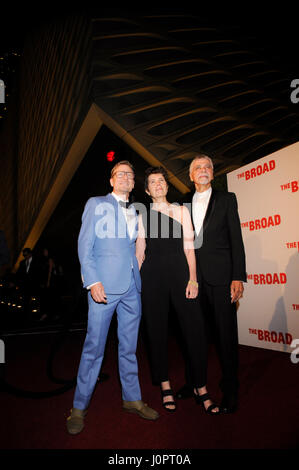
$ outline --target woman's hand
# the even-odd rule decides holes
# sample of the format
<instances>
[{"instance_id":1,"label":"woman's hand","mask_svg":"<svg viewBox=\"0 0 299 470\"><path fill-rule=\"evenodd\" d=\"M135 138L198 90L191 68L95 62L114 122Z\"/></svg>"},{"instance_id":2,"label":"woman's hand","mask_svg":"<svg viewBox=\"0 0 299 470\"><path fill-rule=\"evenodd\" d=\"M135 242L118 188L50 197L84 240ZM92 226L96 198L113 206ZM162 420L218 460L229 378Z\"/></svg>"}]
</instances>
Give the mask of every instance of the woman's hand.
<instances>
[{"instance_id":1,"label":"woman's hand","mask_svg":"<svg viewBox=\"0 0 299 470\"><path fill-rule=\"evenodd\" d=\"M190 280L187 285L186 290L186 298L188 298L193 299L197 297L198 293L198 285L197 281Z\"/></svg>"},{"instance_id":2,"label":"woman's hand","mask_svg":"<svg viewBox=\"0 0 299 470\"><path fill-rule=\"evenodd\" d=\"M138 263L139 270L140 272L143 263L145 259L145 255L143 255L143 257L138 256L140 257L138 257L136 256Z\"/></svg>"}]
</instances>

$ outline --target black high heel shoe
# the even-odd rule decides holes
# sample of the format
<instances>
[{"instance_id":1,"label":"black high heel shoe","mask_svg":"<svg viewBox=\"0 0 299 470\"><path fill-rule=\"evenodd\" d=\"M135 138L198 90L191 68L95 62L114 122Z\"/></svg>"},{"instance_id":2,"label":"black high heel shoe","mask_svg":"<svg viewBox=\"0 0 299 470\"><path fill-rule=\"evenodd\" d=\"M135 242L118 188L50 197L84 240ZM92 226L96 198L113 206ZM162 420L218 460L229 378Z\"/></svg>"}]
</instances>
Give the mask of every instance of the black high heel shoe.
<instances>
[{"instance_id":1,"label":"black high heel shoe","mask_svg":"<svg viewBox=\"0 0 299 470\"><path fill-rule=\"evenodd\" d=\"M219 408L216 404L212 404L207 408L205 408L204 403L205 401L210 400L210 397L208 393L202 394L203 395L196 394L194 391L194 398L196 402L196 404L201 405L204 409L205 412L210 415L218 415L220 412ZM216 408L218 408L218 411L212 411Z\"/></svg>"},{"instance_id":2,"label":"black high heel shoe","mask_svg":"<svg viewBox=\"0 0 299 470\"><path fill-rule=\"evenodd\" d=\"M165 409L169 412L175 412L176 410L176 405L175 401L169 401L163 402L163 398L167 396L172 396L173 398L174 394L173 391L171 389L163 390L161 389L162 400L162 404ZM174 408L169 408L169 406L174 406Z\"/></svg>"}]
</instances>

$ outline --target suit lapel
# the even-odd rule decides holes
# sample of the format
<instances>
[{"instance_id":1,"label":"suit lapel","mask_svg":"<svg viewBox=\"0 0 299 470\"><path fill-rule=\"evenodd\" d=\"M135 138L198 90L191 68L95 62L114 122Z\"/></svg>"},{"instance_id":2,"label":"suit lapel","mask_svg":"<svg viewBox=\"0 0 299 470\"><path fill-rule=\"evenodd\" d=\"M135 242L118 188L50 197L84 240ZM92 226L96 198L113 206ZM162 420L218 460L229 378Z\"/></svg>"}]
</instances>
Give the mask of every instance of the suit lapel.
<instances>
[{"instance_id":1,"label":"suit lapel","mask_svg":"<svg viewBox=\"0 0 299 470\"><path fill-rule=\"evenodd\" d=\"M207 229L209 223L214 210L217 197L217 191L212 188L212 192L211 195L206 212L203 223L202 229L203 231ZM193 206L192 202L193 200L194 192L191 192L186 199L186 202L189 203L188 206L190 213L193 225L194 227L193 213L192 206Z\"/></svg>"},{"instance_id":2,"label":"suit lapel","mask_svg":"<svg viewBox=\"0 0 299 470\"><path fill-rule=\"evenodd\" d=\"M217 199L216 196L217 193L213 188L212 191L208 206L206 212L203 223L203 232L206 230L210 221L215 208L216 200Z\"/></svg>"},{"instance_id":3,"label":"suit lapel","mask_svg":"<svg viewBox=\"0 0 299 470\"><path fill-rule=\"evenodd\" d=\"M193 214L192 205L193 198L194 194L194 191L187 193L186 199L185 197L183 203L188 209L191 217L191 218L193 226L194 226Z\"/></svg>"},{"instance_id":4,"label":"suit lapel","mask_svg":"<svg viewBox=\"0 0 299 470\"><path fill-rule=\"evenodd\" d=\"M108 193L106 197L108 201L108 202L112 204L114 208L115 218L115 235L118 239L119 235L119 232L123 234L124 234L125 232L127 237L127 232L126 221L121 208L114 196L110 193Z\"/></svg>"}]
</instances>

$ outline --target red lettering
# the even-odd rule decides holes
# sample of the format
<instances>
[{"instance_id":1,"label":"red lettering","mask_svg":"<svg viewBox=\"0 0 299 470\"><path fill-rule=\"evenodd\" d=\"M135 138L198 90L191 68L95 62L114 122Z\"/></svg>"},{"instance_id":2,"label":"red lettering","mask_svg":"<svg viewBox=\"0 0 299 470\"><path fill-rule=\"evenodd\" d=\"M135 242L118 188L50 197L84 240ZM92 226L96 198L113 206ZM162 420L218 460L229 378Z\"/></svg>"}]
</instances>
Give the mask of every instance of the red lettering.
<instances>
[{"instance_id":1,"label":"red lettering","mask_svg":"<svg viewBox=\"0 0 299 470\"><path fill-rule=\"evenodd\" d=\"M269 331L265 330L264 331L264 337L265 341L267 341L271 342L270 335Z\"/></svg>"},{"instance_id":2,"label":"red lettering","mask_svg":"<svg viewBox=\"0 0 299 470\"><path fill-rule=\"evenodd\" d=\"M291 334L287 333L286 334L286 344L290 345L291 344L293 339Z\"/></svg>"},{"instance_id":3,"label":"red lettering","mask_svg":"<svg viewBox=\"0 0 299 470\"><path fill-rule=\"evenodd\" d=\"M264 285L266 284L270 285L271 284L286 284L287 282L287 277L285 273L276 273L270 274L272 273L267 273L265 274L253 274L247 275L247 279L249 280L253 280L255 285L256 284L260 284Z\"/></svg>"},{"instance_id":4,"label":"red lettering","mask_svg":"<svg viewBox=\"0 0 299 470\"><path fill-rule=\"evenodd\" d=\"M276 343L288 344L289 345L291 344L293 339L291 334L273 331L269 332L268 330L259 330L261 329L257 330L258 340L262 341L266 341ZM248 329L252 332L255 331L252 329Z\"/></svg>"},{"instance_id":5,"label":"red lettering","mask_svg":"<svg viewBox=\"0 0 299 470\"><path fill-rule=\"evenodd\" d=\"M277 342L277 333L274 331L272 331L271 334L271 341L275 343Z\"/></svg>"},{"instance_id":6,"label":"red lettering","mask_svg":"<svg viewBox=\"0 0 299 470\"><path fill-rule=\"evenodd\" d=\"M288 248L298 248L298 252L299 250L299 242L286 242L287 249Z\"/></svg>"},{"instance_id":7,"label":"red lettering","mask_svg":"<svg viewBox=\"0 0 299 470\"><path fill-rule=\"evenodd\" d=\"M273 284L279 284L279 280L278 275L277 273L274 273L273 278Z\"/></svg>"},{"instance_id":8,"label":"red lettering","mask_svg":"<svg viewBox=\"0 0 299 470\"><path fill-rule=\"evenodd\" d=\"M267 163L264 163L263 169L263 173L270 171L269 170Z\"/></svg>"},{"instance_id":9,"label":"red lettering","mask_svg":"<svg viewBox=\"0 0 299 470\"><path fill-rule=\"evenodd\" d=\"M255 329L249 328L249 333L251 334L255 334L256 335L257 334L257 330Z\"/></svg>"},{"instance_id":10,"label":"red lettering","mask_svg":"<svg viewBox=\"0 0 299 470\"><path fill-rule=\"evenodd\" d=\"M256 167L246 171L243 173L238 175L238 178L242 176L243 177L244 175L246 180L247 180L251 178L254 178L272 170L275 168L275 162L276 161L272 160L268 162L265 162L262 166L261 164ZM283 185L281 185L281 189L283 189Z\"/></svg>"},{"instance_id":11,"label":"red lettering","mask_svg":"<svg viewBox=\"0 0 299 470\"><path fill-rule=\"evenodd\" d=\"M280 332L278 336L278 343L282 343L285 344L284 337L282 333Z\"/></svg>"},{"instance_id":12,"label":"red lettering","mask_svg":"<svg viewBox=\"0 0 299 470\"><path fill-rule=\"evenodd\" d=\"M279 214L275 214L277 215L266 217L261 218L263 219L259 219L253 220L245 223L241 223L242 227L249 227L250 231L257 230L259 230L263 228L267 228L272 227L281 223L281 218Z\"/></svg>"},{"instance_id":13,"label":"red lettering","mask_svg":"<svg viewBox=\"0 0 299 470\"><path fill-rule=\"evenodd\" d=\"M297 192L298 190L298 181L295 181L291 182L292 193L293 192Z\"/></svg>"},{"instance_id":14,"label":"red lettering","mask_svg":"<svg viewBox=\"0 0 299 470\"><path fill-rule=\"evenodd\" d=\"M260 280L260 284L265 284L265 275L264 274L260 274L259 276Z\"/></svg>"},{"instance_id":15,"label":"red lettering","mask_svg":"<svg viewBox=\"0 0 299 470\"><path fill-rule=\"evenodd\" d=\"M260 166L259 164L257 167L257 175L261 175L263 171L262 168L261 164Z\"/></svg>"},{"instance_id":16,"label":"red lettering","mask_svg":"<svg viewBox=\"0 0 299 470\"><path fill-rule=\"evenodd\" d=\"M264 339L264 335L262 330L258 330L258 338L259 340L263 340Z\"/></svg>"}]
</instances>

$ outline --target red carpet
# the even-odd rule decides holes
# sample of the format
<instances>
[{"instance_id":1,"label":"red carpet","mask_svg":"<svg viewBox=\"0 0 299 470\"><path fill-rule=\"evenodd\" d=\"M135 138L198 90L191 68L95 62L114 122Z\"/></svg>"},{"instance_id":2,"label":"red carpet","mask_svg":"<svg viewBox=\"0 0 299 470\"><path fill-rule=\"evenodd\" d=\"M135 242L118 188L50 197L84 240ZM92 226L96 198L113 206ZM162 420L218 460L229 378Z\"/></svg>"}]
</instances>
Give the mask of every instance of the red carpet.
<instances>
[{"instance_id":1,"label":"red carpet","mask_svg":"<svg viewBox=\"0 0 299 470\"><path fill-rule=\"evenodd\" d=\"M65 421L72 404L74 388L65 389L65 381L75 377L84 339L85 331L70 332L62 338L58 349L59 333L10 336L5 336L6 361L4 373L5 382L10 387L1 391L1 449L158 449L294 449L299 447L298 373L299 365L291 362L289 354L243 346L239 346L240 360L240 403L238 412L232 415L209 416L191 399L179 401L176 413L167 413L161 405L159 388L152 385L147 357L142 334L140 336L138 352L139 374L144 401L160 412L160 418L155 422L149 422L136 416L122 412L120 388L117 369L117 343L113 327L107 341L107 350L103 369L111 378L97 386L89 410L84 431L76 436L70 436L66 430ZM169 350L170 358L170 376L173 388L177 390L184 382L184 366L182 356L174 336L170 336ZM220 371L217 357L213 346L210 346L208 389L213 397L218 402L221 397L218 386ZM53 357L52 370L48 368L51 352Z\"/></svg>"}]
</instances>

